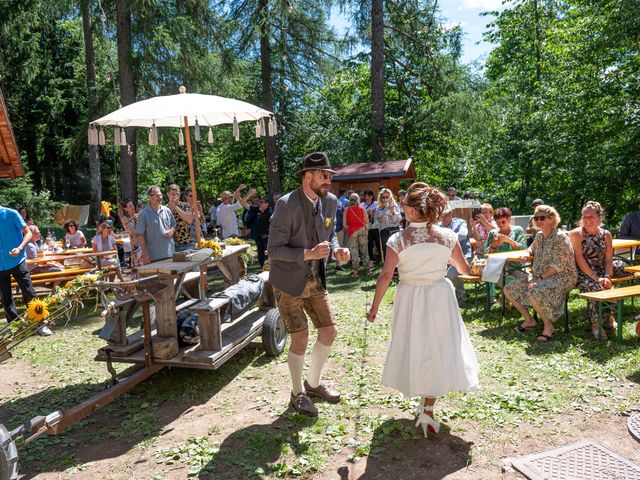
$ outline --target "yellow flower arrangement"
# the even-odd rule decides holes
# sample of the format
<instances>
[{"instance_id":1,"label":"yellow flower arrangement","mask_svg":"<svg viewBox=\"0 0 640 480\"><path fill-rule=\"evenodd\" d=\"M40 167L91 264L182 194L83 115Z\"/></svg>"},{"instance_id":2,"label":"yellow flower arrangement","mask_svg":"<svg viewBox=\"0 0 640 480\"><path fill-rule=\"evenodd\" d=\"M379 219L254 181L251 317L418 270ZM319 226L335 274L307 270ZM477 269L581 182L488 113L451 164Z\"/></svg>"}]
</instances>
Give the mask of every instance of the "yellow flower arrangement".
<instances>
[{"instance_id":1,"label":"yellow flower arrangement","mask_svg":"<svg viewBox=\"0 0 640 480\"><path fill-rule=\"evenodd\" d=\"M223 253L222 246L221 248L220 244L212 240L201 239L197 244L197 248L209 248L213 250L212 256L216 258L222 257Z\"/></svg>"},{"instance_id":2,"label":"yellow flower arrangement","mask_svg":"<svg viewBox=\"0 0 640 480\"><path fill-rule=\"evenodd\" d=\"M229 245L245 245L247 242L244 240L240 238L230 238L226 240L226 244Z\"/></svg>"},{"instance_id":3,"label":"yellow flower arrangement","mask_svg":"<svg viewBox=\"0 0 640 480\"><path fill-rule=\"evenodd\" d=\"M38 322L49 317L48 305L47 301L36 298L29 302L27 309L27 315L28 319L34 323Z\"/></svg>"}]
</instances>

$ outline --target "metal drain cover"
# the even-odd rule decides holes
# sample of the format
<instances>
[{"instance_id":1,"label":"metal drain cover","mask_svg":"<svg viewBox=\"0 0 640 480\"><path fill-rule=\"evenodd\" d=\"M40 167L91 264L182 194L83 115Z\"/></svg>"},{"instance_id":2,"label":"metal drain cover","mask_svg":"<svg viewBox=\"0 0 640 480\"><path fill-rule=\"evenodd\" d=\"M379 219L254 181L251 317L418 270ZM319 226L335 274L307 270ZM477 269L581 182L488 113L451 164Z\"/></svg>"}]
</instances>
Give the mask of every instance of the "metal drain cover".
<instances>
[{"instance_id":1,"label":"metal drain cover","mask_svg":"<svg viewBox=\"0 0 640 480\"><path fill-rule=\"evenodd\" d=\"M640 480L640 465L631 462L606 447L591 441L582 441L573 444L544 452L519 458L512 461L513 466L531 480Z\"/></svg>"},{"instance_id":2,"label":"metal drain cover","mask_svg":"<svg viewBox=\"0 0 640 480\"><path fill-rule=\"evenodd\" d=\"M630 433L636 440L640 441L640 413L633 413L628 419L628 429Z\"/></svg>"}]
</instances>

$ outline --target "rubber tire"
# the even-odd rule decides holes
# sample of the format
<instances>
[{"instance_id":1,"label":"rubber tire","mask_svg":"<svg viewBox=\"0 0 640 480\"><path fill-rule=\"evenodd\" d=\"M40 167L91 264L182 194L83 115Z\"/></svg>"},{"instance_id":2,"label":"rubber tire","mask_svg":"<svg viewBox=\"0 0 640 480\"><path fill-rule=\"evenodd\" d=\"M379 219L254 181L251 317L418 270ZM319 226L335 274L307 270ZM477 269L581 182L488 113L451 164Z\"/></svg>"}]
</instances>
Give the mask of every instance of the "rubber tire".
<instances>
[{"instance_id":1,"label":"rubber tire","mask_svg":"<svg viewBox=\"0 0 640 480\"><path fill-rule=\"evenodd\" d=\"M272 308L267 313L263 321L262 332L262 345L267 355L275 357L282 353L287 343L287 332L283 321L277 308Z\"/></svg>"},{"instance_id":2,"label":"rubber tire","mask_svg":"<svg viewBox=\"0 0 640 480\"><path fill-rule=\"evenodd\" d=\"M0 480L12 480L17 479L18 469L18 463L17 465L18 456L16 446L12 439L10 434L4 425L0 424Z\"/></svg>"}]
</instances>

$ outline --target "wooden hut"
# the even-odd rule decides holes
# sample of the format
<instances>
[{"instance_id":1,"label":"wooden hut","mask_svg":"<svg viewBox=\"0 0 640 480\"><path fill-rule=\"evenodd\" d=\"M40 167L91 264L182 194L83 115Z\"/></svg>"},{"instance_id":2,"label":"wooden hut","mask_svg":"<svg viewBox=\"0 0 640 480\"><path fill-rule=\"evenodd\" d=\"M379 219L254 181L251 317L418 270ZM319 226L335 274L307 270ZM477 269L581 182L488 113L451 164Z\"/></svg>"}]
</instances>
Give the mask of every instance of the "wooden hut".
<instances>
[{"instance_id":1,"label":"wooden hut","mask_svg":"<svg viewBox=\"0 0 640 480\"><path fill-rule=\"evenodd\" d=\"M24 170L20 161L19 153L7 111L2 93L0 90L0 178L15 178L20 176L24 176Z\"/></svg>"},{"instance_id":2,"label":"wooden hut","mask_svg":"<svg viewBox=\"0 0 640 480\"><path fill-rule=\"evenodd\" d=\"M356 192L362 192L363 190L371 189L377 197L379 187L385 187L390 189L396 197L400 187L400 180L414 180L416 176L413 160L410 158L406 160L401 160L381 162L374 162L358 163L343 165L339 165L332 167L336 172L332 181L332 186L336 195L343 189L352 190Z\"/></svg>"}]
</instances>

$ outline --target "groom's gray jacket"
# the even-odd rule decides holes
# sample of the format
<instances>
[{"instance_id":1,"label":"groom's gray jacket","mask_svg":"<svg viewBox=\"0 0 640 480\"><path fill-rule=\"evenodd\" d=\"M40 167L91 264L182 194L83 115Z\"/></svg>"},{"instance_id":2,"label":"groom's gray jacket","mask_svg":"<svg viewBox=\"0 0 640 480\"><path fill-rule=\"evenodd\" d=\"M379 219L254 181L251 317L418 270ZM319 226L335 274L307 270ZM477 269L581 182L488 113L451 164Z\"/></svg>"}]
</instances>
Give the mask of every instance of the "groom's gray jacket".
<instances>
[{"instance_id":1,"label":"groom's gray jacket","mask_svg":"<svg viewBox=\"0 0 640 480\"><path fill-rule=\"evenodd\" d=\"M335 223L337 200L335 196L330 193L325 197L320 197L316 213L313 204L300 188L280 198L277 203L270 221L269 237L267 250L270 261L269 280L273 286L293 296L299 296L303 291L311 272L312 260L304 261L304 250L315 247L320 242L329 241L331 249L330 258L335 249L339 247L335 232ZM326 289L326 260L319 261L319 273L322 284Z\"/></svg>"}]
</instances>

